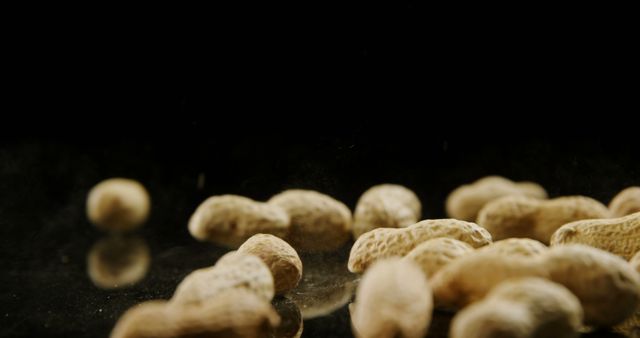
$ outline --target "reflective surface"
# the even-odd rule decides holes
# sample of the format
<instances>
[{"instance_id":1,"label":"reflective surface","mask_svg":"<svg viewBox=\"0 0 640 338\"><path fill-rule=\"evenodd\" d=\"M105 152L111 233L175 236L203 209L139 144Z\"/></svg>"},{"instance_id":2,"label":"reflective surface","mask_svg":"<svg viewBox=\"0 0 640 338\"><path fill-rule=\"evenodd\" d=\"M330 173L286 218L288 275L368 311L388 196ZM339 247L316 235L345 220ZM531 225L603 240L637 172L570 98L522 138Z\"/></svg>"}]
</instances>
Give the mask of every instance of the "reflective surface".
<instances>
[{"instance_id":1,"label":"reflective surface","mask_svg":"<svg viewBox=\"0 0 640 338\"><path fill-rule=\"evenodd\" d=\"M233 193L263 200L286 188L315 189L336 197L353 209L360 194L372 185L383 182L396 182L415 189L424 206L423 218L443 218L443 202L450 189L488 174L500 174L516 179L527 179L539 182L549 189L551 195L584 194L605 202L624 187L640 183L631 173L640 173L638 148L622 148L585 140L585 145L539 143L508 145L429 140L419 147L409 148L372 137L362 140L352 135L335 139L308 140L304 143L277 141L238 141L202 146L197 141L192 144L117 142L106 145L98 144L27 142L0 149L0 268L0 337L107 337L118 318L129 307L146 300L170 298L179 282L194 269L210 266L229 250L194 240L187 231L187 220L198 204L212 194ZM349 244L336 253L302 256L305 271L301 284L283 298L273 301L284 320L280 337L295 337L303 326L302 337L352 337L348 307L360 277L347 273L346 262L350 248ZM118 176L137 178L149 189L153 207L148 222L124 238L113 238L88 223L85 213L85 200L90 187L105 178ZM446 337L451 314L435 312L428 337ZM610 332L594 332L584 337L619 337ZM91 278L88 271L102 271ZM415 137L409 144L423 139ZM566 158L561 153L574 154Z\"/></svg>"}]
</instances>

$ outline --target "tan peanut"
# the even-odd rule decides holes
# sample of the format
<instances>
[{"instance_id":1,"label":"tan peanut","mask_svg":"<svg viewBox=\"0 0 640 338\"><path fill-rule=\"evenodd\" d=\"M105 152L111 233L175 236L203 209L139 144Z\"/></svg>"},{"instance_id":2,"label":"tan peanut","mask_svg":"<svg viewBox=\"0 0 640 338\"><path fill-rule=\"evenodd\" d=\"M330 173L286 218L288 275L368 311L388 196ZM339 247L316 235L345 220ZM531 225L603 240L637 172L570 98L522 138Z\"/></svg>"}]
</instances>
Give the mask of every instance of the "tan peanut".
<instances>
[{"instance_id":1,"label":"tan peanut","mask_svg":"<svg viewBox=\"0 0 640 338\"><path fill-rule=\"evenodd\" d=\"M553 247L541 254L533 256L509 256L491 251L478 250L473 254L464 256L453 261L444 267L430 280L436 304L446 307L461 307L484 297L494 286L507 279L518 277L542 277L563 285L579 298L585 314L585 324L596 326L611 326L619 323L629 316L640 303L640 277L624 259L600 249L578 244Z\"/></svg>"},{"instance_id":2,"label":"tan peanut","mask_svg":"<svg viewBox=\"0 0 640 338\"><path fill-rule=\"evenodd\" d=\"M532 238L544 243L548 244L553 233L561 226L570 222L585 219L606 218L610 216L607 208L597 201L587 197L579 196L572 196L556 198L551 200L542 200L518 196L507 196L489 203L480 211L477 223L487 229L495 240L517 237Z\"/></svg>"},{"instance_id":3,"label":"tan peanut","mask_svg":"<svg viewBox=\"0 0 640 338\"><path fill-rule=\"evenodd\" d=\"M547 246L540 242L529 238L509 238L507 239L499 240L479 249L483 251L490 251L509 256L517 255L526 256L533 256L541 254L548 250Z\"/></svg>"},{"instance_id":4,"label":"tan peanut","mask_svg":"<svg viewBox=\"0 0 640 338\"><path fill-rule=\"evenodd\" d=\"M86 209L89 220L101 229L112 231L126 231L134 229L144 223L148 217L150 208L150 198L148 192L141 183L131 179L117 178L113 178L102 181L92 188L88 195Z\"/></svg>"},{"instance_id":5,"label":"tan peanut","mask_svg":"<svg viewBox=\"0 0 640 338\"><path fill-rule=\"evenodd\" d=\"M473 223L451 219L439 219L437 220L425 220L405 228L396 229L392 228L383 228L375 229L364 234L357 239L351 250L348 263L349 271L359 273L367 269L370 264L379 259L395 256L404 256L421 243L434 238L445 237L456 239L466 243L475 248L491 243L491 235L483 228Z\"/></svg>"},{"instance_id":6,"label":"tan peanut","mask_svg":"<svg viewBox=\"0 0 640 338\"><path fill-rule=\"evenodd\" d=\"M356 293L356 302L351 308L351 318L353 330L356 337L363 338L392 338L396 337L415 338L425 337L430 322L433 308L431 291L424 275L416 264L410 261L397 258L390 258L375 263L364 275Z\"/></svg>"},{"instance_id":7,"label":"tan peanut","mask_svg":"<svg viewBox=\"0 0 640 338\"><path fill-rule=\"evenodd\" d=\"M285 191L274 196L267 203L282 208L290 217L291 221L290 230L286 239L295 249L301 252L316 252L336 250L345 244L351 237L351 212L344 204L327 195L315 191L294 189Z\"/></svg>"},{"instance_id":8,"label":"tan peanut","mask_svg":"<svg viewBox=\"0 0 640 338\"><path fill-rule=\"evenodd\" d=\"M471 305L459 312L452 320L450 338L475 338L498 337L521 338L546 338L550 337L563 338L578 337L583 318L583 313L579 300L566 288L560 285L544 279L530 277L505 281L497 286L481 301Z\"/></svg>"},{"instance_id":9,"label":"tan peanut","mask_svg":"<svg viewBox=\"0 0 640 338\"><path fill-rule=\"evenodd\" d=\"M640 187L635 186L624 189L613 198L609 205L609 209L614 217L620 217L634 213L640 212Z\"/></svg>"},{"instance_id":10,"label":"tan peanut","mask_svg":"<svg viewBox=\"0 0 640 338\"><path fill-rule=\"evenodd\" d=\"M614 331L622 333L630 337L640 337L640 307L638 307L633 315L624 322L614 328ZM634 255L629 262L633 268L640 274L640 251Z\"/></svg>"},{"instance_id":11,"label":"tan peanut","mask_svg":"<svg viewBox=\"0 0 640 338\"><path fill-rule=\"evenodd\" d=\"M297 286L302 276L303 268L302 263L296 251L285 241L275 236L267 234L258 234L253 236L240 246L238 250L239 253L245 253L254 255L260 258L269 267L274 280L276 294L283 294Z\"/></svg>"},{"instance_id":12,"label":"tan peanut","mask_svg":"<svg viewBox=\"0 0 640 338\"><path fill-rule=\"evenodd\" d=\"M268 267L259 257L250 254L235 252L226 253L213 267L196 270L185 277L178 286L172 298L172 302L184 304L195 304L204 302L213 297L230 289L235 289L239 288L249 290L257 295L262 299L270 302L274 295L274 282L273 277Z\"/></svg>"},{"instance_id":13,"label":"tan peanut","mask_svg":"<svg viewBox=\"0 0 640 338\"><path fill-rule=\"evenodd\" d=\"M411 260L420 266L420 267L427 277L431 276L444 266L453 260L470 253L475 249L468 244L458 240L450 238L443 237L425 241L417 246L404 257L405 260Z\"/></svg>"},{"instance_id":14,"label":"tan peanut","mask_svg":"<svg viewBox=\"0 0 640 338\"><path fill-rule=\"evenodd\" d=\"M130 286L141 280L147 274L151 260L150 251L145 241L139 238L123 238L117 236L99 240L91 249L87 257L87 272L89 277L96 286L105 289L111 289Z\"/></svg>"},{"instance_id":15,"label":"tan peanut","mask_svg":"<svg viewBox=\"0 0 640 338\"><path fill-rule=\"evenodd\" d=\"M630 259L630 263L633 269L634 268L639 274L640 272L640 251L639 251Z\"/></svg>"},{"instance_id":16,"label":"tan peanut","mask_svg":"<svg viewBox=\"0 0 640 338\"><path fill-rule=\"evenodd\" d=\"M192 236L201 241L210 241L231 248L236 248L252 236L259 233L266 233L275 235L279 237L285 237L289 230L289 217L283 209L269 204L255 201L245 197L233 195L212 196L200 204L190 219L188 227Z\"/></svg>"},{"instance_id":17,"label":"tan peanut","mask_svg":"<svg viewBox=\"0 0 640 338\"><path fill-rule=\"evenodd\" d=\"M389 184L382 184L371 187L359 199L354 212L353 235L356 239L364 233L377 228L399 228L408 226L419 221L421 217L421 204L418 198L414 192L401 185Z\"/></svg>"},{"instance_id":18,"label":"tan peanut","mask_svg":"<svg viewBox=\"0 0 640 338\"><path fill-rule=\"evenodd\" d=\"M118 321L111 334L110 338L182 338L205 337L246 338L267 338L272 328L278 326L280 319L270 303L247 290L236 289L226 291L203 303L186 305L163 301L151 301L140 304L129 309Z\"/></svg>"},{"instance_id":19,"label":"tan peanut","mask_svg":"<svg viewBox=\"0 0 640 338\"><path fill-rule=\"evenodd\" d=\"M640 251L640 212L619 218L587 220L578 221L563 225L555 232L551 238L551 246L572 243L586 244L618 255L628 260L637 252Z\"/></svg>"},{"instance_id":20,"label":"tan peanut","mask_svg":"<svg viewBox=\"0 0 640 338\"><path fill-rule=\"evenodd\" d=\"M479 212L490 201L506 196L526 196L534 198L547 199L547 192L539 185L532 182L521 182L517 183L503 177L497 176L488 176L468 185L463 185L451 192L448 197L446 203L446 208L448 216L452 218L469 221L476 221Z\"/></svg>"}]
</instances>

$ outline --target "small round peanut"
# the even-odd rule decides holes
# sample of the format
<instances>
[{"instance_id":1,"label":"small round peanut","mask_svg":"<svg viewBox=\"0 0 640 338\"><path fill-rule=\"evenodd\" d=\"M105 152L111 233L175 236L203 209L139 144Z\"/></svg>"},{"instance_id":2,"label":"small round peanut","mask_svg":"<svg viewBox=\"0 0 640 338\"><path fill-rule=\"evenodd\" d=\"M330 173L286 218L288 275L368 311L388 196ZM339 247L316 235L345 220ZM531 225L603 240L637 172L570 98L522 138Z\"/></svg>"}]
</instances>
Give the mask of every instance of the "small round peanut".
<instances>
[{"instance_id":1,"label":"small round peanut","mask_svg":"<svg viewBox=\"0 0 640 338\"><path fill-rule=\"evenodd\" d=\"M635 213L640 212L640 187L635 186L624 189L613 198L609 205L609 209L614 217L620 217L631 214Z\"/></svg>"},{"instance_id":2,"label":"small round peanut","mask_svg":"<svg viewBox=\"0 0 640 338\"><path fill-rule=\"evenodd\" d=\"M424 275L416 264L411 261L397 258L389 258L375 263L364 275L356 293L356 302L351 308L352 327L355 335L360 338L391 338L395 337L416 338L424 337L430 324L433 308L431 291Z\"/></svg>"},{"instance_id":3,"label":"small round peanut","mask_svg":"<svg viewBox=\"0 0 640 338\"><path fill-rule=\"evenodd\" d=\"M129 286L134 284L141 280L147 274L151 260L150 251L145 241L139 238L122 238L118 236L103 239L97 242L90 250L87 257L87 272L89 277L97 287L105 289L112 289Z\"/></svg>"},{"instance_id":4,"label":"small round peanut","mask_svg":"<svg viewBox=\"0 0 640 338\"><path fill-rule=\"evenodd\" d=\"M236 248L252 236L259 233L268 233L284 238L289 230L289 217L284 210L276 206L255 201L245 197L233 195L222 195L210 197L199 205L189 221L188 227L192 236L201 241L209 241L227 247Z\"/></svg>"},{"instance_id":5,"label":"small round peanut","mask_svg":"<svg viewBox=\"0 0 640 338\"><path fill-rule=\"evenodd\" d=\"M280 318L269 302L246 290L240 289L232 289L219 294L208 301L200 304L177 304L160 300L146 302L132 307L122 315L111 333L111 338L182 338L205 337L246 338L264 337L280 324Z\"/></svg>"},{"instance_id":6,"label":"small round peanut","mask_svg":"<svg viewBox=\"0 0 640 338\"><path fill-rule=\"evenodd\" d=\"M583 313L579 300L566 288L561 285L539 278L524 278L505 281L497 286L481 301L471 305L457 314L452 321L450 338L475 338L498 337L523 338L545 338L549 337L566 338L578 337L583 317Z\"/></svg>"},{"instance_id":7,"label":"small round peanut","mask_svg":"<svg viewBox=\"0 0 640 338\"><path fill-rule=\"evenodd\" d=\"M431 276L434 274L441 268L457 258L473 252L474 249L468 244L458 240L450 238L443 237L425 241L417 246L407 254L404 258L412 261L418 264L427 277Z\"/></svg>"},{"instance_id":8,"label":"small round peanut","mask_svg":"<svg viewBox=\"0 0 640 338\"><path fill-rule=\"evenodd\" d=\"M113 178L102 181L92 188L88 195L86 208L88 219L99 228L110 231L128 231L138 227L145 222L148 217L150 208L150 198L148 193L142 184L134 180L122 178Z\"/></svg>"},{"instance_id":9,"label":"small round peanut","mask_svg":"<svg viewBox=\"0 0 640 338\"><path fill-rule=\"evenodd\" d=\"M495 240L517 237L530 238L535 239L543 243L548 244L553 233L561 226L569 222L586 219L607 218L610 214L607 208L599 202L590 198L581 196L570 196L557 198L550 200L542 200L518 196L507 196L488 203L480 212L478 218L478 224L487 229Z\"/></svg>"},{"instance_id":10,"label":"small round peanut","mask_svg":"<svg viewBox=\"0 0 640 338\"><path fill-rule=\"evenodd\" d=\"M312 252L333 251L344 245L351 238L351 212L344 204L327 195L315 191L294 189L282 192L272 197L267 204L282 208L290 217L290 230L286 239L298 252Z\"/></svg>"},{"instance_id":11,"label":"small round peanut","mask_svg":"<svg viewBox=\"0 0 640 338\"><path fill-rule=\"evenodd\" d=\"M547 192L538 184L531 182L514 182L501 176L489 176L478 180L468 185L461 186L450 193L446 202L446 208L448 216L452 218L468 221L476 221L479 212L490 201L506 196L527 196L532 198L547 199Z\"/></svg>"},{"instance_id":12,"label":"small round peanut","mask_svg":"<svg viewBox=\"0 0 640 338\"><path fill-rule=\"evenodd\" d=\"M414 192L401 185L389 184L382 184L371 187L363 194L358 201L354 214L353 235L356 239L365 232L378 228L399 228L408 226L419 221L421 217L421 204L418 198Z\"/></svg>"},{"instance_id":13,"label":"small round peanut","mask_svg":"<svg viewBox=\"0 0 640 338\"><path fill-rule=\"evenodd\" d=\"M271 301L275 293L273 277L267 265L258 257L250 254L233 251L225 255L213 266L208 268L198 269L186 276L178 286L172 298L172 302L184 304L195 304L205 302L219 294L231 289L247 289L266 301Z\"/></svg>"},{"instance_id":14,"label":"small round peanut","mask_svg":"<svg viewBox=\"0 0 640 338\"><path fill-rule=\"evenodd\" d=\"M551 246L572 243L584 244L592 246L618 255L626 259L630 259L636 252L640 251L640 212L619 218L587 220L578 221L566 224L560 227L551 237Z\"/></svg>"},{"instance_id":15,"label":"small round peanut","mask_svg":"<svg viewBox=\"0 0 640 338\"><path fill-rule=\"evenodd\" d=\"M348 263L349 271L359 273L365 271L370 264L379 259L395 256L404 256L421 243L434 238L446 237L456 239L466 243L475 248L491 243L491 235L483 228L473 223L451 219L441 219L437 220L425 220L405 228L378 228L364 234L357 239L351 250Z\"/></svg>"},{"instance_id":16,"label":"small round peanut","mask_svg":"<svg viewBox=\"0 0 640 338\"><path fill-rule=\"evenodd\" d=\"M296 287L302 276L303 268L302 263L296 251L285 241L275 236L267 234L258 234L253 236L240 246L238 250L239 253L245 253L254 255L260 258L269 268L273 276L276 294L283 294Z\"/></svg>"}]
</instances>

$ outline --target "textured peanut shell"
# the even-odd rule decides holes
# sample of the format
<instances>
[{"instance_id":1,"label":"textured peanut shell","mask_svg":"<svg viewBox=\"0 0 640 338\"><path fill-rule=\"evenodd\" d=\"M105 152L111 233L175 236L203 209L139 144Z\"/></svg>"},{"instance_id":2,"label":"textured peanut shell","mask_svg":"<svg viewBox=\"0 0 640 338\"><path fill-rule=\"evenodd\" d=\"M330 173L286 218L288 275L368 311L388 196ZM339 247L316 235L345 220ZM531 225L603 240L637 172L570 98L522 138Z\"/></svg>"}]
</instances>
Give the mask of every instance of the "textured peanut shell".
<instances>
[{"instance_id":1,"label":"textured peanut shell","mask_svg":"<svg viewBox=\"0 0 640 338\"><path fill-rule=\"evenodd\" d=\"M567 223L579 220L605 218L609 217L609 211L605 206L593 199L581 196L570 196L557 198L550 200L542 200L518 196L508 196L488 203L481 211L478 217L478 224L487 229L495 240L517 237L533 238L543 243L548 244L553 233L561 226Z\"/></svg>"},{"instance_id":2,"label":"textured peanut shell","mask_svg":"<svg viewBox=\"0 0 640 338\"><path fill-rule=\"evenodd\" d=\"M352 325L355 336L361 338L386 337L391 338L395 337L416 338L424 337L430 323L433 308L431 291L425 277L418 266L413 262L396 258L391 258L377 262L365 273L356 293L356 302L351 308L351 315Z\"/></svg>"},{"instance_id":3,"label":"textured peanut shell","mask_svg":"<svg viewBox=\"0 0 640 338\"><path fill-rule=\"evenodd\" d=\"M620 217L634 213L640 212L640 187L630 187L623 190L615 196L612 200L609 205L609 209L611 212L613 217Z\"/></svg>"},{"instance_id":4,"label":"textured peanut shell","mask_svg":"<svg viewBox=\"0 0 640 338\"><path fill-rule=\"evenodd\" d=\"M110 338L191 338L195 337L228 338L268 338L271 330L279 324L280 320L270 303L246 290L228 290L206 302L194 305L176 304L164 301L151 301L140 304L129 309L118 321L111 334Z\"/></svg>"},{"instance_id":5,"label":"textured peanut shell","mask_svg":"<svg viewBox=\"0 0 640 338\"><path fill-rule=\"evenodd\" d=\"M128 231L138 227L144 223L148 217L150 208L150 198L148 193L142 184L134 180L121 178L113 178L102 181L92 188L88 195L86 209L89 220L99 228L111 231Z\"/></svg>"},{"instance_id":6,"label":"textured peanut shell","mask_svg":"<svg viewBox=\"0 0 640 338\"><path fill-rule=\"evenodd\" d=\"M578 244L571 244L551 248L545 255L545 261L549 274L550 279L565 286L580 299L585 315L585 323L592 326L607 327L618 324L631 315L640 303L640 276L631 266L628 262L617 256L595 248Z\"/></svg>"},{"instance_id":7,"label":"textured peanut shell","mask_svg":"<svg viewBox=\"0 0 640 338\"><path fill-rule=\"evenodd\" d=\"M396 229L390 228L383 228L375 229L364 234L357 239L351 250L348 263L349 271L357 273L363 272L370 264L379 259L395 256L405 256L419 244L431 239L445 237L456 239L466 243L475 248L491 243L491 235L483 228L473 223L451 219L439 219L437 220L425 220L405 228Z\"/></svg>"},{"instance_id":8,"label":"textured peanut shell","mask_svg":"<svg viewBox=\"0 0 640 338\"><path fill-rule=\"evenodd\" d=\"M276 294L283 294L292 289L296 286L302 277L303 269L302 263L296 251L285 241L275 236L267 234L258 234L253 236L240 246L238 250L239 253L245 253L257 256L269 267L274 280Z\"/></svg>"},{"instance_id":9,"label":"textured peanut shell","mask_svg":"<svg viewBox=\"0 0 640 338\"><path fill-rule=\"evenodd\" d=\"M333 251L344 245L351 238L351 212L344 204L327 195L312 190L287 190L274 196L267 203L281 208L291 217L290 230L286 238L287 242L300 252L312 252Z\"/></svg>"},{"instance_id":10,"label":"textured peanut shell","mask_svg":"<svg viewBox=\"0 0 640 338\"><path fill-rule=\"evenodd\" d=\"M567 289L561 285L539 278L523 278L506 281L497 286L481 301L471 305L459 312L452 321L450 334L450 338L478 338L499 337L522 338L546 338L550 337L563 338L578 337L583 318L583 313L579 300Z\"/></svg>"},{"instance_id":11,"label":"textured peanut shell","mask_svg":"<svg viewBox=\"0 0 640 338\"><path fill-rule=\"evenodd\" d=\"M452 218L469 221L475 221L480 210L489 202L498 198L506 196L527 196L533 198L547 199L547 192L538 184L531 182L522 182L516 183L503 177L497 176L488 176L468 185L463 185L451 192L448 197L446 203L446 208L448 216Z\"/></svg>"},{"instance_id":12,"label":"textured peanut shell","mask_svg":"<svg viewBox=\"0 0 640 338\"><path fill-rule=\"evenodd\" d=\"M438 271L430 280L436 305L443 308L461 308L483 298L493 287L510 278L525 277L538 277L547 278L548 274L540 256L527 256L517 255L509 256L502 253L490 250L476 250L474 253L458 258Z\"/></svg>"},{"instance_id":13,"label":"textured peanut shell","mask_svg":"<svg viewBox=\"0 0 640 338\"><path fill-rule=\"evenodd\" d=\"M586 244L618 255L628 260L637 252L640 251L640 212L619 218L588 220L578 221L563 225L555 232L551 238L551 246L571 243Z\"/></svg>"},{"instance_id":14,"label":"textured peanut shell","mask_svg":"<svg viewBox=\"0 0 640 338\"><path fill-rule=\"evenodd\" d=\"M190 219L188 227L192 236L201 241L210 241L229 248L236 248L252 236L259 233L267 233L284 238L289 230L289 218L285 211L275 206L255 201L245 197L233 195L212 196L200 204Z\"/></svg>"},{"instance_id":15,"label":"textured peanut shell","mask_svg":"<svg viewBox=\"0 0 640 338\"><path fill-rule=\"evenodd\" d=\"M353 235L356 239L364 233L377 228L399 228L408 226L419 221L421 217L421 204L418 198L414 192L401 185L387 184L383 184L370 187L360 198L356 206L354 214Z\"/></svg>"},{"instance_id":16,"label":"textured peanut shell","mask_svg":"<svg viewBox=\"0 0 640 338\"><path fill-rule=\"evenodd\" d=\"M549 247L538 241L527 238L509 238L494 242L479 249L483 251L491 251L508 256L516 255L527 256L535 256L543 253L547 251Z\"/></svg>"},{"instance_id":17,"label":"textured peanut shell","mask_svg":"<svg viewBox=\"0 0 640 338\"><path fill-rule=\"evenodd\" d=\"M466 243L450 238L443 237L429 240L418 245L405 256L404 259L413 261L420 267L427 277L431 276L441 268L453 260L470 253L475 249Z\"/></svg>"},{"instance_id":18,"label":"textured peanut shell","mask_svg":"<svg viewBox=\"0 0 640 338\"><path fill-rule=\"evenodd\" d=\"M195 304L204 302L230 289L247 289L266 301L271 301L274 295L274 281L268 266L258 257L250 254L237 252L233 251L221 257L214 266L197 270L186 276L178 286L172 298L172 302L186 304Z\"/></svg>"},{"instance_id":19,"label":"textured peanut shell","mask_svg":"<svg viewBox=\"0 0 640 338\"><path fill-rule=\"evenodd\" d=\"M585 324L606 327L619 323L629 316L640 302L640 276L620 257L592 247L576 244L553 247L538 256L510 256L490 251L477 250L474 254L461 257L444 267L430 280L436 304L445 307L462 307L483 298L494 286L507 279L518 277L536 277L547 278L566 287L580 299L585 315Z\"/></svg>"},{"instance_id":20,"label":"textured peanut shell","mask_svg":"<svg viewBox=\"0 0 640 338\"><path fill-rule=\"evenodd\" d=\"M87 271L88 275L92 281L97 287L105 289L112 289L129 286L134 284L141 280L147 274L151 260L150 252L146 243L141 238L123 238L116 236L100 240L90 250L87 257Z\"/></svg>"}]
</instances>

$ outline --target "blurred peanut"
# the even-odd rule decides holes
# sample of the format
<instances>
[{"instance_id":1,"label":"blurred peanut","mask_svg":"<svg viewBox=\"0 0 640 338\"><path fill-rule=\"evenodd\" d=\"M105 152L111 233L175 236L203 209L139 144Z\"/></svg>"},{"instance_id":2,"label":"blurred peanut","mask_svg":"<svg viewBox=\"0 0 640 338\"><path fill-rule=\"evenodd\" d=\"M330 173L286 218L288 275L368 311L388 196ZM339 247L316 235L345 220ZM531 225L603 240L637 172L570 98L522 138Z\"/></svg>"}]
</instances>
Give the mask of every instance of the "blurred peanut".
<instances>
[{"instance_id":1,"label":"blurred peanut","mask_svg":"<svg viewBox=\"0 0 640 338\"><path fill-rule=\"evenodd\" d=\"M419 221L421 217L421 204L418 198L414 192L401 185L389 184L383 184L370 187L360 198L357 204L354 215L353 235L356 239L364 233L377 228L400 228L408 226Z\"/></svg>"},{"instance_id":2,"label":"blurred peanut","mask_svg":"<svg viewBox=\"0 0 640 338\"><path fill-rule=\"evenodd\" d=\"M534 198L547 199L547 192L539 185L532 182L514 182L501 176L489 176L478 180L471 184L461 186L450 193L446 202L446 208L448 216L452 218L468 221L476 221L479 212L490 201L506 196L525 196Z\"/></svg>"}]
</instances>

